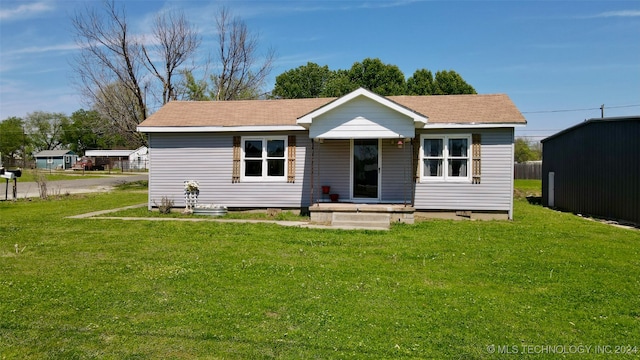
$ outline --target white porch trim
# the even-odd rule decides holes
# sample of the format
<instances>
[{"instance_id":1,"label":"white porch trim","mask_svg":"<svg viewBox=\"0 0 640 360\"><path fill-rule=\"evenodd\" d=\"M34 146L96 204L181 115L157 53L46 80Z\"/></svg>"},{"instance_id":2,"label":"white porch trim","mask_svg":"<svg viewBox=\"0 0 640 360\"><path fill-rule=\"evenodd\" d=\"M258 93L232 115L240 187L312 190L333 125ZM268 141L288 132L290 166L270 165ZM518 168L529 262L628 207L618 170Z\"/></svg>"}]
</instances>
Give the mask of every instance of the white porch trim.
<instances>
[{"instance_id":1,"label":"white porch trim","mask_svg":"<svg viewBox=\"0 0 640 360\"><path fill-rule=\"evenodd\" d=\"M419 128L425 125L428 121L428 117L411 110L397 103L363 88L360 88L333 101L328 104L317 109L297 119L296 123L304 128L309 129L314 119L351 101L354 99L362 96L378 103L407 117L413 120L415 128Z\"/></svg>"}]
</instances>

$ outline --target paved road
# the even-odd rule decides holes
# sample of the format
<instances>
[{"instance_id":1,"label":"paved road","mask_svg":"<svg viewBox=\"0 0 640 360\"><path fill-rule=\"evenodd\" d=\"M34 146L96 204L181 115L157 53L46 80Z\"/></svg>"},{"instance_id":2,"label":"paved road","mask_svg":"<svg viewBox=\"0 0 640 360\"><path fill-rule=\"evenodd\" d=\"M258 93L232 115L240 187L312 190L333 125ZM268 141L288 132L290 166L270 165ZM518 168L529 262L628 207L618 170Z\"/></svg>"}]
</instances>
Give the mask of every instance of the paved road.
<instances>
[{"instance_id":1,"label":"paved road","mask_svg":"<svg viewBox=\"0 0 640 360\"><path fill-rule=\"evenodd\" d=\"M104 192L112 190L115 185L142 180L148 180L148 173L131 173L133 174L109 175L104 177L72 180L50 181L47 182L47 191L49 195L58 195L96 192ZM21 182L18 178L17 187L17 198L40 197L39 193L37 183L33 182ZM0 179L0 201L5 199L6 182L5 179ZM13 181L9 181L8 199L12 201L12 195Z\"/></svg>"}]
</instances>

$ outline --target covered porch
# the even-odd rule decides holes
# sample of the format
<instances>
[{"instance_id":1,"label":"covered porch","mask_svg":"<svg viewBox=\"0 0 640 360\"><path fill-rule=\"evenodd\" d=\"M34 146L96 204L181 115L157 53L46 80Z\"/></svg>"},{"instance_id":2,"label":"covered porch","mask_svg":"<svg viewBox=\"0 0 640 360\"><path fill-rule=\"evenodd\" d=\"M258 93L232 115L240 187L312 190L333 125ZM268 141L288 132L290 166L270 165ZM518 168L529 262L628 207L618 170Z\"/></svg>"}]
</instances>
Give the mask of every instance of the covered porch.
<instances>
[{"instance_id":1,"label":"covered porch","mask_svg":"<svg viewBox=\"0 0 640 360\"><path fill-rule=\"evenodd\" d=\"M310 210L312 222L336 225L369 222L378 222L388 227L391 222L413 222L416 164L415 143L416 129L424 126L427 121L426 117L365 89L359 89L298 119L297 123L307 129L312 140L311 157Z\"/></svg>"}]
</instances>

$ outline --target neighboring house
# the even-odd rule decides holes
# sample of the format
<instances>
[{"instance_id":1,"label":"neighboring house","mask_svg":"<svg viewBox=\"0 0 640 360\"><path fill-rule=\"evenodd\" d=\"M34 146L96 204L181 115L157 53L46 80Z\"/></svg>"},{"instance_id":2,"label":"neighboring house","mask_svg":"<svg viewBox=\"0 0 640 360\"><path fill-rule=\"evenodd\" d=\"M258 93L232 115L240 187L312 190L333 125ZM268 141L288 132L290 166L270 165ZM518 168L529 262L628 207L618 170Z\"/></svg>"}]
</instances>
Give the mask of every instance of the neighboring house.
<instances>
[{"instance_id":1,"label":"neighboring house","mask_svg":"<svg viewBox=\"0 0 640 360\"><path fill-rule=\"evenodd\" d=\"M77 160L77 155L73 151L69 150L44 150L34 155L36 163L36 168L41 169L71 169Z\"/></svg>"},{"instance_id":2,"label":"neighboring house","mask_svg":"<svg viewBox=\"0 0 640 360\"><path fill-rule=\"evenodd\" d=\"M148 148L144 146L134 150L127 149L123 150L88 150L85 152L85 156L92 158L94 166L103 167L108 165L112 169L114 168L126 170L143 170L148 168Z\"/></svg>"},{"instance_id":3,"label":"neighboring house","mask_svg":"<svg viewBox=\"0 0 640 360\"><path fill-rule=\"evenodd\" d=\"M576 213L609 219L640 224L640 149L637 144L640 138L640 116L616 117L588 120L562 131L543 140L542 191L542 205Z\"/></svg>"},{"instance_id":4,"label":"neighboring house","mask_svg":"<svg viewBox=\"0 0 640 360\"><path fill-rule=\"evenodd\" d=\"M149 177L149 209L166 196L180 206L184 205L183 183L186 179L200 182L199 203L210 203L235 208L309 208L312 213L317 206L329 201L329 194L323 194L322 186L330 186L330 193L338 196L342 204L400 204L431 215L462 215L468 217L513 218L513 181L514 127L526 125L526 121L507 95L380 96L362 88L339 98L188 102L175 101L168 103L138 126L138 131L148 133L150 162Z\"/></svg>"},{"instance_id":5,"label":"neighboring house","mask_svg":"<svg viewBox=\"0 0 640 360\"><path fill-rule=\"evenodd\" d=\"M148 169L148 149L145 145L132 152L129 156L129 166L131 170L144 170Z\"/></svg>"}]
</instances>

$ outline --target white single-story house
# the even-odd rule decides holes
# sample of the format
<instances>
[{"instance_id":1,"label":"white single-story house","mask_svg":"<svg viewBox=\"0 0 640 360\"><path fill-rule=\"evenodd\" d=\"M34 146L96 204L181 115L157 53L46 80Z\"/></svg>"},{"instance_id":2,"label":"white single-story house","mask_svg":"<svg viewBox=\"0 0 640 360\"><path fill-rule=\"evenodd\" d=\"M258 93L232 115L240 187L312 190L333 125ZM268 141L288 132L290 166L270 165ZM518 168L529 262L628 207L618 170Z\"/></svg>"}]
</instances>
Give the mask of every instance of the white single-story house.
<instances>
[{"instance_id":1,"label":"white single-story house","mask_svg":"<svg viewBox=\"0 0 640 360\"><path fill-rule=\"evenodd\" d=\"M232 208L308 208L312 215L324 206L351 206L358 212L367 204L385 204L405 207L419 213L439 217L446 215L482 218L513 218L513 182L514 128L527 124L525 119L507 95L382 96L361 88L339 98L188 102L176 101L168 103L138 126L138 131L148 134L149 150L149 209L166 197L174 201L177 207L184 205L183 184L185 180L197 180L200 185L199 203L219 204Z\"/></svg>"},{"instance_id":2,"label":"white single-story house","mask_svg":"<svg viewBox=\"0 0 640 360\"><path fill-rule=\"evenodd\" d=\"M77 160L77 155L73 151L69 150L44 150L34 154L36 168L41 169L71 169Z\"/></svg>"},{"instance_id":3,"label":"white single-story house","mask_svg":"<svg viewBox=\"0 0 640 360\"><path fill-rule=\"evenodd\" d=\"M148 149L145 145L134 150L129 149L119 150L88 150L85 152L85 156L90 157L94 160L94 165L108 165L112 168L118 168L126 170L143 170L148 169Z\"/></svg>"}]
</instances>

